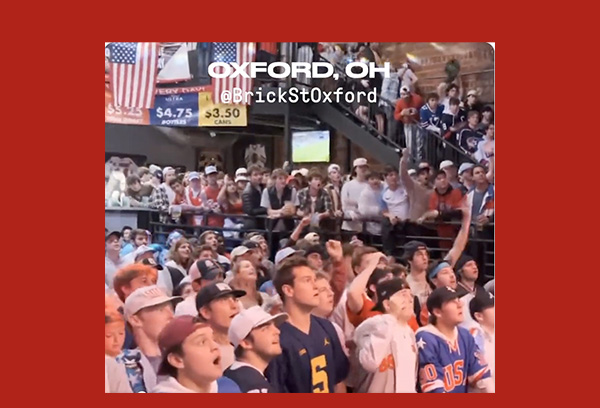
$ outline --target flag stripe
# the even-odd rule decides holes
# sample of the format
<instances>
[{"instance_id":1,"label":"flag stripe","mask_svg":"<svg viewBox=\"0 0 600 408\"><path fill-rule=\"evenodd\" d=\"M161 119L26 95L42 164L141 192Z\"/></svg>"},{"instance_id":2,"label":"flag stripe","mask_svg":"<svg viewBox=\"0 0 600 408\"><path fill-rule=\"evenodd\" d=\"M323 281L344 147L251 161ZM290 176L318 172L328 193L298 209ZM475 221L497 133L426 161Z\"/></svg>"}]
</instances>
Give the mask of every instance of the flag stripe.
<instances>
[{"instance_id":1,"label":"flag stripe","mask_svg":"<svg viewBox=\"0 0 600 408\"><path fill-rule=\"evenodd\" d=\"M255 54L255 43L239 42L241 43L213 43L213 62L224 62L229 64L233 62L242 65L247 62L253 62ZM239 75L234 78L229 77L225 78L213 78L213 99L215 103L222 103L221 97L221 93L226 90L233 93L236 88L241 90L245 99L246 92L252 90L252 78L246 78ZM250 98L242 100L241 104L247 105L251 102ZM220 73L225 72L224 68L219 67L215 72ZM245 72L249 73L249 68L246 67Z\"/></svg>"}]
</instances>

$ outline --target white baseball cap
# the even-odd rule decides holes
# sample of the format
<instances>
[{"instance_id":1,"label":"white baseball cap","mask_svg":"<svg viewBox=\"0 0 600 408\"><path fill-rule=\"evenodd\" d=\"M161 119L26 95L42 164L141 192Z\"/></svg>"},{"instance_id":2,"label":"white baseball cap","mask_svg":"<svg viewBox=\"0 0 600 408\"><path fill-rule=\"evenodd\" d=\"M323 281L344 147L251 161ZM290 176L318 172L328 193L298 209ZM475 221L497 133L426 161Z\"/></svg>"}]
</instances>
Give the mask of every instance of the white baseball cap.
<instances>
[{"instance_id":1,"label":"white baseball cap","mask_svg":"<svg viewBox=\"0 0 600 408\"><path fill-rule=\"evenodd\" d=\"M297 252L294 248L290 247L286 247L278 251L275 256L275 265L277 265L286 258L292 255Z\"/></svg>"},{"instance_id":2,"label":"white baseball cap","mask_svg":"<svg viewBox=\"0 0 600 408\"><path fill-rule=\"evenodd\" d=\"M134 250L133 254L133 258L135 259L140 256L149 252L153 252L152 253L156 252L155 249L145 245L142 245L140 246Z\"/></svg>"},{"instance_id":3,"label":"white baseball cap","mask_svg":"<svg viewBox=\"0 0 600 408\"><path fill-rule=\"evenodd\" d=\"M473 89L472 89L468 91L467 96L472 96L470 95L477 96L477 91Z\"/></svg>"},{"instance_id":4,"label":"white baseball cap","mask_svg":"<svg viewBox=\"0 0 600 408\"><path fill-rule=\"evenodd\" d=\"M260 306L254 306L241 311L232 319L228 332L229 339L232 345L236 348L240 345L241 341L248 337L252 330L258 327L266 324L272 322L278 327L289 318L286 313L280 313L272 316L261 308Z\"/></svg>"},{"instance_id":5,"label":"white baseball cap","mask_svg":"<svg viewBox=\"0 0 600 408\"><path fill-rule=\"evenodd\" d=\"M162 171L162 170L159 166L152 164L149 166L149 170L151 174L154 174L158 169L158 171Z\"/></svg>"},{"instance_id":6,"label":"white baseball cap","mask_svg":"<svg viewBox=\"0 0 600 408\"><path fill-rule=\"evenodd\" d=\"M305 168L301 168L299 171L300 174L305 177L308 175L309 171L309 170Z\"/></svg>"},{"instance_id":7,"label":"white baseball cap","mask_svg":"<svg viewBox=\"0 0 600 408\"><path fill-rule=\"evenodd\" d=\"M409 169L408 172L409 176L415 175L418 172L414 169Z\"/></svg>"},{"instance_id":8,"label":"white baseball cap","mask_svg":"<svg viewBox=\"0 0 600 408\"><path fill-rule=\"evenodd\" d=\"M236 178L241 175L247 175L247 169L245 168L238 168L235 173Z\"/></svg>"},{"instance_id":9,"label":"white baseball cap","mask_svg":"<svg viewBox=\"0 0 600 408\"><path fill-rule=\"evenodd\" d=\"M188 178L190 181L195 180L199 180L200 178L200 174L197 172L190 172Z\"/></svg>"},{"instance_id":10,"label":"white baseball cap","mask_svg":"<svg viewBox=\"0 0 600 408\"><path fill-rule=\"evenodd\" d=\"M230 254L232 260L236 261L235 260L236 257L241 256L248 252L250 249L245 246L239 246L235 248L234 248Z\"/></svg>"},{"instance_id":11,"label":"white baseball cap","mask_svg":"<svg viewBox=\"0 0 600 408\"><path fill-rule=\"evenodd\" d=\"M353 163L353 167L364 166L368 166L368 164L367 159L363 158L356 158Z\"/></svg>"},{"instance_id":12,"label":"white baseball cap","mask_svg":"<svg viewBox=\"0 0 600 408\"><path fill-rule=\"evenodd\" d=\"M328 173L330 173L334 170L338 170L336 171L341 172L341 169L339 165L335 164L332 164L328 166Z\"/></svg>"},{"instance_id":13,"label":"white baseball cap","mask_svg":"<svg viewBox=\"0 0 600 408\"><path fill-rule=\"evenodd\" d=\"M305 235L304 239L308 241L312 244L318 244L320 239L319 235L317 233L313 232L309 232L309 233Z\"/></svg>"},{"instance_id":14,"label":"white baseball cap","mask_svg":"<svg viewBox=\"0 0 600 408\"><path fill-rule=\"evenodd\" d=\"M124 306L124 314L126 319L128 319L142 309L169 302L175 299L181 298L181 296L175 296L171 297L167 296L163 290L156 285L152 285L150 286L142 287L137 289L130 294L125 301Z\"/></svg>"},{"instance_id":15,"label":"white baseball cap","mask_svg":"<svg viewBox=\"0 0 600 408\"><path fill-rule=\"evenodd\" d=\"M291 175L293 178L296 174L300 173L300 170L292 170Z\"/></svg>"},{"instance_id":16,"label":"white baseball cap","mask_svg":"<svg viewBox=\"0 0 600 408\"><path fill-rule=\"evenodd\" d=\"M205 169L205 174L208 175L218 172L216 167L214 166L207 166Z\"/></svg>"},{"instance_id":17,"label":"white baseball cap","mask_svg":"<svg viewBox=\"0 0 600 408\"><path fill-rule=\"evenodd\" d=\"M454 166L454 163L452 161L448 160L445 160L440 163L439 170L443 170L444 168Z\"/></svg>"},{"instance_id":18,"label":"white baseball cap","mask_svg":"<svg viewBox=\"0 0 600 408\"><path fill-rule=\"evenodd\" d=\"M235 180L235 184L236 183L240 181L249 181L249 180L246 176L242 175L238 176L236 176Z\"/></svg>"}]
</instances>

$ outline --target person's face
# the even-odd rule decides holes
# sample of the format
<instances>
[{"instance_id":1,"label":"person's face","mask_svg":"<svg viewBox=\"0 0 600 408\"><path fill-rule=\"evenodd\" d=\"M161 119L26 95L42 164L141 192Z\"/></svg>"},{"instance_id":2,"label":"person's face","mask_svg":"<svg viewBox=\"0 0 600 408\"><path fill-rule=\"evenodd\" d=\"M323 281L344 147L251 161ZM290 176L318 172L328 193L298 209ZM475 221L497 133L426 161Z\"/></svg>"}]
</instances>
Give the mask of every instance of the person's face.
<instances>
[{"instance_id":1,"label":"person's face","mask_svg":"<svg viewBox=\"0 0 600 408\"><path fill-rule=\"evenodd\" d=\"M388 305L389 307L389 313L403 320L403 321L407 321L411 318L414 313L414 298L410 289L402 289L390 297Z\"/></svg>"},{"instance_id":2,"label":"person's face","mask_svg":"<svg viewBox=\"0 0 600 408\"><path fill-rule=\"evenodd\" d=\"M473 178L476 183L483 183L485 180L486 175L485 174L484 170L480 167L475 167L477 168L473 169Z\"/></svg>"},{"instance_id":3,"label":"person's face","mask_svg":"<svg viewBox=\"0 0 600 408\"><path fill-rule=\"evenodd\" d=\"M420 184L424 185L428 183L429 181L429 176L428 172L423 171L418 174L417 179L418 180Z\"/></svg>"},{"instance_id":4,"label":"person's face","mask_svg":"<svg viewBox=\"0 0 600 408\"><path fill-rule=\"evenodd\" d=\"M388 185L394 187L398 185L398 173L394 172L391 172L386 175L386 181Z\"/></svg>"},{"instance_id":5,"label":"person's face","mask_svg":"<svg viewBox=\"0 0 600 408\"><path fill-rule=\"evenodd\" d=\"M419 249L414 253L413 258L411 262L411 270L420 271L426 270L428 266L429 262L429 255L426 249Z\"/></svg>"},{"instance_id":6,"label":"person's face","mask_svg":"<svg viewBox=\"0 0 600 408\"><path fill-rule=\"evenodd\" d=\"M150 339L157 340L159 335L162 330L170 321L173 317L174 313L172 304L168 302L166 303L142 309L138 314L141 321L143 331Z\"/></svg>"},{"instance_id":7,"label":"person's face","mask_svg":"<svg viewBox=\"0 0 600 408\"><path fill-rule=\"evenodd\" d=\"M149 174L151 173L147 173L140 177L141 181L141 182L145 184L150 182L152 178L153 177Z\"/></svg>"},{"instance_id":8,"label":"person's face","mask_svg":"<svg viewBox=\"0 0 600 408\"><path fill-rule=\"evenodd\" d=\"M471 182L473 181L473 170L471 169L464 171L461 176L464 181Z\"/></svg>"},{"instance_id":9,"label":"person's face","mask_svg":"<svg viewBox=\"0 0 600 408\"><path fill-rule=\"evenodd\" d=\"M136 277L130 281L129 285L126 285L122 288L126 298L134 291L139 288L149 286L156 284L156 280L151 279L147 274L143 274Z\"/></svg>"},{"instance_id":10,"label":"person's face","mask_svg":"<svg viewBox=\"0 0 600 408\"><path fill-rule=\"evenodd\" d=\"M217 186L219 189L223 187L224 185L224 179L222 178L217 178Z\"/></svg>"},{"instance_id":11,"label":"person's face","mask_svg":"<svg viewBox=\"0 0 600 408\"><path fill-rule=\"evenodd\" d=\"M148 244L148 238L147 234L136 234L134 242L136 246L137 247Z\"/></svg>"},{"instance_id":12,"label":"person's face","mask_svg":"<svg viewBox=\"0 0 600 408\"><path fill-rule=\"evenodd\" d=\"M218 240L216 235L211 233L212 234L208 234L205 239L205 243L210 246L216 251L219 245Z\"/></svg>"},{"instance_id":13,"label":"person's face","mask_svg":"<svg viewBox=\"0 0 600 408\"><path fill-rule=\"evenodd\" d=\"M319 304L315 311L319 316L328 316L332 313L334 306L334 296L333 292L329 283L326 279L317 279L316 284L319 295Z\"/></svg>"},{"instance_id":14,"label":"person's face","mask_svg":"<svg viewBox=\"0 0 600 408\"><path fill-rule=\"evenodd\" d=\"M213 173L207 176L207 180L209 185L215 187L213 186L217 186L217 173Z\"/></svg>"},{"instance_id":15,"label":"person's face","mask_svg":"<svg viewBox=\"0 0 600 408\"><path fill-rule=\"evenodd\" d=\"M263 173L260 179L258 180L261 180L262 184L267 185L269 182L270 178L270 174L268 173Z\"/></svg>"},{"instance_id":16,"label":"person's face","mask_svg":"<svg viewBox=\"0 0 600 408\"><path fill-rule=\"evenodd\" d=\"M192 179L194 180L190 180L190 187L193 189L191 190L197 191L201 189L201 183L200 179Z\"/></svg>"},{"instance_id":17,"label":"person's face","mask_svg":"<svg viewBox=\"0 0 600 408\"><path fill-rule=\"evenodd\" d=\"M483 118L487 120L490 120L492 115L492 111L484 111L482 114Z\"/></svg>"},{"instance_id":18,"label":"person's face","mask_svg":"<svg viewBox=\"0 0 600 408\"><path fill-rule=\"evenodd\" d=\"M176 194L183 195L184 191L184 188L182 184L178 182L179 183L175 183L172 188L174 190Z\"/></svg>"},{"instance_id":19,"label":"person's face","mask_svg":"<svg viewBox=\"0 0 600 408\"><path fill-rule=\"evenodd\" d=\"M363 166L359 166L356 168L356 172L359 177L365 177L367 174L369 170L368 164Z\"/></svg>"},{"instance_id":20,"label":"person's face","mask_svg":"<svg viewBox=\"0 0 600 408\"><path fill-rule=\"evenodd\" d=\"M329 176L332 181L337 182L340 180L341 176L337 169L333 169L330 173L329 171Z\"/></svg>"},{"instance_id":21,"label":"person's face","mask_svg":"<svg viewBox=\"0 0 600 408\"><path fill-rule=\"evenodd\" d=\"M453 98L459 97L458 96L458 88L454 87L452 87L448 92L448 97ZM458 108L458 105L457 106Z\"/></svg>"},{"instance_id":22,"label":"person's face","mask_svg":"<svg viewBox=\"0 0 600 408\"><path fill-rule=\"evenodd\" d=\"M317 253L311 253L311 254L306 257L306 258L308 262L311 267L318 271L323 269L323 261L321 255Z\"/></svg>"},{"instance_id":23,"label":"person's face","mask_svg":"<svg viewBox=\"0 0 600 408\"><path fill-rule=\"evenodd\" d=\"M246 260L241 260L238 272L238 276L240 279L248 281L248 280L252 280L256 281L257 279L257 275L256 270L252 263L251 262Z\"/></svg>"},{"instance_id":24,"label":"person's face","mask_svg":"<svg viewBox=\"0 0 600 408\"><path fill-rule=\"evenodd\" d=\"M405 99L409 99L410 97L410 93L408 92L401 91L400 94L400 98Z\"/></svg>"},{"instance_id":25,"label":"person's face","mask_svg":"<svg viewBox=\"0 0 600 408\"><path fill-rule=\"evenodd\" d=\"M182 355L176 358L179 363L177 367L182 370L189 379L198 384L209 384L215 381L222 376L222 370L220 362L221 354L218 344L214 341L213 330L209 327L203 327L196 330L186 338L182 344Z\"/></svg>"},{"instance_id":26,"label":"person's face","mask_svg":"<svg viewBox=\"0 0 600 408\"><path fill-rule=\"evenodd\" d=\"M462 270L461 275L466 279L464 280L472 281L476 281L478 277L478 268L476 262L472 260L468 262L462 267Z\"/></svg>"},{"instance_id":27,"label":"person's face","mask_svg":"<svg viewBox=\"0 0 600 408\"><path fill-rule=\"evenodd\" d=\"M120 244L118 238L114 236L111 236L106 243L107 249L113 252L117 252L120 251Z\"/></svg>"},{"instance_id":28,"label":"person's face","mask_svg":"<svg viewBox=\"0 0 600 408\"><path fill-rule=\"evenodd\" d=\"M285 187L286 183L286 178L282 176L278 176L276 179L275 184L278 189L281 189Z\"/></svg>"},{"instance_id":29,"label":"person's face","mask_svg":"<svg viewBox=\"0 0 600 408\"><path fill-rule=\"evenodd\" d=\"M223 331L227 331L230 326L232 320L239 312L239 308L237 300L233 295L229 295L217 299L210 302L209 307L204 307L201 309L207 320L213 328L219 328Z\"/></svg>"},{"instance_id":30,"label":"person's face","mask_svg":"<svg viewBox=\"0 0 600 408\"><path fill-rule=\"evenodd\" d=\"M437 108L438 104L438 99L434 98L430 98L428 101L429 106L434 110Z\"/></svg>"},{"instance_id":31,"label":"person's face","mask_svg":"<svg viewBox=\"0 0 600 408\"><path fill-rule=\"evenodd\" d=\"M446 324L451 325L457 325L464 321L463 306L461 300L457 298L447 302L443 304L441 310L441 314L438 318L445 321Z\"/></svg>"},{"instance_id":32,"label":"person's face","mask_svg":"<svg viewBox=\"0 0 600 408\"><path fill-rule=\"evenodd\" d=\"M129 229L125 229L122 234L122 239L125 241L129 241L131 236L131 230Z\"/></svg>"},{"instance_id":33,"label":"person's face","mask_svg":"<svg viewBox=\"0 0 600 408\"><path fill-rule=\"evenodd\" d=\"M445 174L441 174L436 177L435 182L435 188L440 191L445 191L448 187L448 180Z\"/></svg>"},{"instance_id":34,"label":"person's face","mask_svg":"<svg viewBox=\"0 0 600 408\"><path fill-rule=\"evenodd\" d=\"M266 241L262 236L258 242L258 244L263 254L263 257L267 255L269 251L268 250L268 245Z\"/></svg>"},{"instance_id":35,"label":"person's face","mask_svg":"<svg viewBox=\"0 0 600 408\"><path fill-rule=\"evenodd\" d=\"M487 130L486 132L486 136L490 139L494 139L495 135L494 129L495 130L493 123L490 125L489 125Z\"/></svg>"},{"instance_id":36,"label":"person's face","mask_svg":"<svg viewBox=\"0 0 600 408\"><path fill-rule=\"evenodd\" d=\"M138 192L141 190L141 183L138 181L137 181L130 185L130 188L132 191L137 193Z\"/></svg>"},{"instance_id":37,"label":"person's face","mask_svg":"<svg viewBox=\"0 0 600 408\"><path fill-rule=\"evenodd\" d=\"M167 185L172 180L176 178L175 171L173 170L168 170L164 175L164 180Z\"/></svg>"},{"instance_id":38,"label":"person's face","mask_svg":"<svg viewBox=\"0 0 600 408\"><path fill-rule=\"evenodd\" d=\"M370 177L368 180L369 185L372 189L377 190L379 189L381 185L381 181L376 177Z\"/></svg>"},{"instance_id":39,"label":"person's face","mask_svg":"<svg viewBox=\"0 0 600 408\"><path fill-rule=\"evenodd\" d=\"M238 191L243 191L246 187L248 183L248 181L238 181L237 183L237 187Z\"/></svg>"},{"instance_id":40,"label":"person's face","mask_svg":"<svg viewBox=\"0 0 600 408\"><path fill-rule=\"evenodd\" d=\"M293 272L294 275L293 286L284 285L284 288L290 288L289 295L286 292L286 296L291 297L297 305L301 305L309 307L317 307L320 301L318 289L316 283L316 278L314 270L309 267L302 266L300 267L296 267Z\"/></svg>"},{"instance_id":41,"label":"person's face","mask_svg":"<svg viewBox=\"0 0 600 408\"><path fill-rule=\"evenodd\" d=\"M446 286L456 290L457 285L456 276L454 272L451 267L446 267L439 271L436 277L432 280L435 286L438 287Z\"/></svg>"},{"instance_id":42,"label":"person's face","mask_svg":"<svg viewBox=\"0 0 600 408\"><path fill-rule=\"evenodd\" d=\"M105 323L105 354L115 358L121 351L124 343L125 337L125 326L123 322L114 322L110 323Z\"/></svg>"},{"instance_id":43,"label":"person's face","mask_svg":"<svg viewBox=\"0 0 600 408\"><path fill-rule=\"evenodd\" d=\"M310 180L309 184L310 188L317 189L317 190L321 188L322 184L322 180L321 177L314 177Z\"/></svg>"},{"instance_id":44,"label":"person's face","mask_svg":"<svg viewBox=\"0 0 600 408\"><path fill-rule=\"evenodd\" d=\"M481 324L486 327L489 327L493 329L495 328L495 307L490 307L485 309L480 313L476 313L475 316L477 321Z\"/></svg>"},{"instance_id":45,"label":"person's face","mask_svg":"<svg viewBox=\"0 0 600 408\"><path fill-rule=\"evenodd\" d=\"M280 331L273 322L269 322L269 323L258 327L252 330L251 334L252 340L252 349L265 360L268 361L282 353L280 342Z\"/></svg>"},{"instance_id":46,"label":"person's face","mask_svg":"<svg viewBox=\"0 0 600 408\"><path fill-rule=\"evenodd\" d=\"M478 125L479 121L479 116L477 115L473 115L468 118L468 122L471 127L474 127Z\"/></svg>"},{"instance_id":47,"label":"person's face","mask_svg":"<svg viewBox=\"0 0 600 408\"><path fill-rule=\"evenodd\" d=\"M469 105L472 105L476 103L477 101L477 97L474 95L468 95L467 97L467 101Z\"/></svg>"},{"instance_id":48,"label":"person's face","mask_svg":"<svg viewBox=\"0 0 600 408\"><path fill-rule=\"evenodd\" d=\"M212 251L206 250L204 250L200 252L200 254L198 260L203 260L214 259L214 255Z\"/></svg>"},{"instance_id":49,"label":"person's face","mask_svg":"<svg viewBox=\"0 0 600 408\"><path fill-rule=\"evenodd\" d=\"M450 112L454 115L456 115L457 114L459 110L459 106L458 104L454 105L455 104L450 104L449 107Z\"/></svg>"},{"instance_id":50,"label":"person's face","mask_svg":"<svg viewBox=\"0 0 600 408\"><path fill-rule=\"evenodd\" d=\"M238 190L236 185L233 181L229 181L227 185L227 192L231 194L236 193Z\"/></svg>"},{"instance_id":51,"label":"person's face","mask_svg":"<svg viewBox=\"0 0 600 408\"><path fill-rule=\"evenodd\" d=\"M189 297L191 296L195 296L195 293L191 284L187 284L189 285L186 285L182 292L182 296L184 299Z\"/></svg>"},{"instance_id":52,"label":"person's face","mask_svg":"<svg viewBox=\"0 0 600 408\"><path fill-rule=\"evenodd\" d=\"M189 259L189 258L191 254L191 247L189 243L184 243L179 247L177 251L180 257L185 260Z\"/></svg>"}]
</instances>

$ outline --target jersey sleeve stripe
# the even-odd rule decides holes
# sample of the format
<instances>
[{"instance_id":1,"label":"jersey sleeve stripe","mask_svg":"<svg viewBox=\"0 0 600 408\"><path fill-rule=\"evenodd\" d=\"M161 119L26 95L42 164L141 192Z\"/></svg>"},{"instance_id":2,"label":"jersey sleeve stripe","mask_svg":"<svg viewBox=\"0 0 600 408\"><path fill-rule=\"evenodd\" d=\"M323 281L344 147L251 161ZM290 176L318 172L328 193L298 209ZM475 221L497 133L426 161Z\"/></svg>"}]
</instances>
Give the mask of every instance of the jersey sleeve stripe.
<instances>
[{"instance_id":1,"label":"jersey sleeve stripe","mask_svg":"<svg viewBox=\"0 0 600 408\"><path fill-rule=\"evenodd\" d=\"M443 382L440 380L436 380L432 382L423 383L421 387L423 392L428 392L434 389L439 388L443 388L444 386Z\"/></svg>"},{"instance_id":2,"label":"jersey sleeve stripe","mask_svg":"<svg viewBox=\"0 0 600 408\"><path fill-rule=\"evenodd\" d=\"M471 383L473 384L480 380L483 376L489 369L490 368L486 366L468 378L469 383Z\"/></svg>"}]
</instances>

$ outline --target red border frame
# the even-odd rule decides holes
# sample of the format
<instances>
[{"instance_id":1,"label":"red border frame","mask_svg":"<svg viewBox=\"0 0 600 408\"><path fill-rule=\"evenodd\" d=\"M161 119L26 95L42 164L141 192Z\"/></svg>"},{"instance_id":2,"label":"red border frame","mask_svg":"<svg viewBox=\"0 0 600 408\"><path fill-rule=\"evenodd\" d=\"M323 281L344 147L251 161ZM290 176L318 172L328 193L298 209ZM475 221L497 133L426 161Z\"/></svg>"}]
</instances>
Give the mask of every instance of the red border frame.
<instances>
[{"instance_id":1,"label":"red border frame","mask_svg":"<svg viewBox=\"0 0 600 408\"><path fill-rule=\"evenodd\" d=\"M539 287L544 268L527 265L553 249L530 237L548 228L547 219L557 219L551 205L538 207L518 198L533 194L539 197L543 192L575 186L570 181L560 181L551 169L552 181L547 190L534 180L524 179L523 167L531 162L531 151L539 158L547 157L543 141L550 137L545 130L526 131L531 117L546 118L558 93L541 100L538 112L529 99L538 80L544 88L559 84L555 66L545 66L544 58L555 54L550 48L535 56L539 46L521 38L520 34L536 28L514 24L514 15L506 17L504 27L480 34L487 26L486 18L499 15L474 4L448 11L448 5L427 5L433 22L413 21L423 3L406 8L399 3L347 6L348 12L342 13L337 4L313 6L275 2L248 5L233 15L234 5L189 9L180 17L156 13L165 4L145 2L144 7L127 10L120 4L102 4L103 11L89 12L89 18L81 18L80 5L73 7L79 13L62 22L43 12L38 22L28 16L31 25L38 28L28 36L29 44L38 44L42 32L63 38L44 39L50 48L38 50L44 63L30 66L31 73L20 72L23 78L42 78L42 87L29 98L29 115L13 121L5 117L7 152L27 146L26 165L20 154L4 154L5 168L18 168L20 178L28 186L18 200L10 200L24 214L33 215L34 229L23 228L22 219L9 209L8 229L18 235L47 238L30 245L13 245L7 258L22 259L13 271L5 271L19 277L10 291L14 315L5 317L33 329L33 335L20 335L18 349L4 349L8 359L15 358L13 365L28 375L21 379L28 396L45 405L49 390L82 404L122 406L140 403L158 407L183 401L187 397L174 395L160 397L106 396L104 401L91 396L101 391L101 360L90 351L99 344L99 324L91 317L101 312L101 288L95 267L101 260L95 234L101 230L101 192L93 180L100 175L91 170L102 159L101 106L95 91L102 86L90 72L101 64L90 35L112 39L160 40L165 29L172 38L197 38L210 33L208 40L279 39L323 40L362 37L400 41L446 38L449 24L464 36L497 37L500 50L496 113L501 139L499 154L497 205L500 283L499 334L496 362L500 380L495 396L452 396L444 397L377 395L336 396L344 406L374 406L387 402L423 404L443 402L444 406L462 406L476 400L497 407L516 393L530 393L538 405L553 398L553 391L545 382L552 374L538 371L536 359L547 360L558 350L572 350L571 344L559 345L550 336L567 324L576 311L563 301L564 315L558 316L552 308L549 339L526 335L532 324L545 317L536 296L549 296ZM201 396L197 403L302 406L316 401L309 395L270 395L261 402L245 395ZM24 366L19 350L26 351L39 363ZM528 63L537 66L536 77L523 77ZM115 10L132 19L109 19L107 10ZM57 197L57 192L71 190L71 199ZM40 362L48 356L59 359L60 363ZM24 145L7 146L12 140L23 141ZM12 93L24 92L13 83ZM44 267L37 266L41 257L47 262ZM463 16L471 6L472 18ZM60 182L68 172L72 180ZM564 134L553 141L564 142Z\"/></svg>"}]
</instances>

